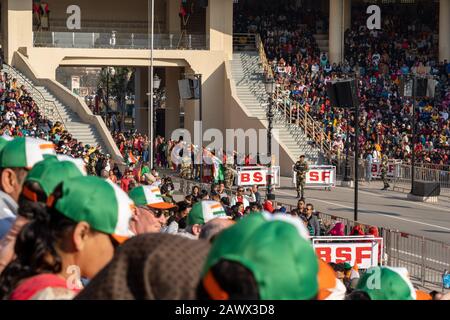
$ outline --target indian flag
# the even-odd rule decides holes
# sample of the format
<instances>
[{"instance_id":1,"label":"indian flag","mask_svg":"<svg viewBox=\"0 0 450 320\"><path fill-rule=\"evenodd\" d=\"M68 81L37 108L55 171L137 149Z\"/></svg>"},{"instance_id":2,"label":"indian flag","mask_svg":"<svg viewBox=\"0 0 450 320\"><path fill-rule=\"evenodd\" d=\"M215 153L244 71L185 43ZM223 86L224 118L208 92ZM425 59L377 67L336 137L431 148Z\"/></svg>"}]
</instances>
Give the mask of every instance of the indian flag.
<instances>
[{"instance_id":1,"label":"indian flag","mask_svg":"<svg viewBox=\"0 0 450 320\"><path fill-rule=\"evenodd\" d=\"M213 176L214 182L223 181L224 179L224 168L221 160L217 157L211 153L209 152L207 156L209 161L205 163L212 163L213 167Z\"/></svg>"}]
</instances>

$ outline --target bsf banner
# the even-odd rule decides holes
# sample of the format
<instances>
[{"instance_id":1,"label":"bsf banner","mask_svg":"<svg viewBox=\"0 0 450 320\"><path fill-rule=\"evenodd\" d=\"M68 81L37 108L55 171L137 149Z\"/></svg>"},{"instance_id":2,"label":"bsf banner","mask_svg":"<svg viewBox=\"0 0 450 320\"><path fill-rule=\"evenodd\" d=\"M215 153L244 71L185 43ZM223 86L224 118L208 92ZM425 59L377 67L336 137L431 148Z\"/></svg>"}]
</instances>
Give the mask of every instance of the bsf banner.
<instances>
[{"instance_id":1,"label":"bsf banner","mask_svg":"<svg viewBox=\"0 0 450 320\"><path fill-rule=\"evenodd\" d=\"M335 187L336 179L336 167L332 166L310 165L309 170L306 174L306 182L305 187ZM294 186L296 186L296 173L297 172L293 171L293 179L292 181Z\"/></svg>"},{"instance_id":2,"label":"bsf banner","mask_svg":"<svg viewBox=\"0 0 450 320\"><path fill-rule=\"evenodd\" d=\"M237 185L240 186L265 185L266 185L269 177L270 173L267 167L251 166L245 167L237 167ZM273 186L280 187L280 166L273 166L271 170L271 182Z\"/></svg>"},{"instance_id":3,"label":"bsf banner","mask_svg":"<svg viewBox=\"0 0 450 320\"><path fill-rule=\"evenodd\" d=\"M399 173L400 171L395 168L403 163L402 162L401 160L389 160L388 163L388 168L387 177L392 178L396 177L395 176L396 172ZM371 170L373 179L381 178L381 162L374 162L373 161Z\"/></svg>"},{"instance_id":4,"label":"bsf banner","mask_svg":"<svg viewBox=\"0 0 450 320\"><path fill-rule=\"evenodd\" d=\"M337 237L332 236L328 237L314 237L312 240L313 246L318 257L327 263L331 262L338 263L343 263L347 262L352 266L357 265L361 269L366 269L381 264L381 260L383 247L383 238L379 238L363 236L361 237L356 236L342 237Z\"/></svg>"}]
</instances>

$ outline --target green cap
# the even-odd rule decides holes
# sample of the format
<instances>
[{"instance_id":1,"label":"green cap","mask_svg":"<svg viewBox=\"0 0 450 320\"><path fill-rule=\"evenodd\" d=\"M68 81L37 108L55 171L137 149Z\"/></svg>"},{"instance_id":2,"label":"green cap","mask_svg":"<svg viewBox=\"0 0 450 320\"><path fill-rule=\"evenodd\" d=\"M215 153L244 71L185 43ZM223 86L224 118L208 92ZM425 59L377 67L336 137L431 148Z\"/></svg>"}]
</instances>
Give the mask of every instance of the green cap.
<instances>
[{"instance_id":1,"label":"green cap","mask_svg":"<svg viewBox=\"0 0 450 320\"><path fill-rule=\"evenodd\" d=\"M121 243L134 235L129 228L129 224L131 219L134 214L135 207L133 202L123 190L108 180L104 180L94 176L81 176L63 182L62 191L62 196L55 201L52 195L48 198L47 205L52 206L62 214L67 217L77 222L86 221L95 230L111 235L120 243Z\"/></svg>"},{"instance_id":2,"label":"green cap","mask_svg":"<svg viewBox=\"0 0 450 320\"><path fill-rule=\"evenodd\" d=\"M129 192L129 196L134 202L138 206L148 206L155 209L168 210L177 206L171 203L164 202L159 188L154 186L140 186L134 188Z\"/></svg>"},{"instance_id":3,"label":"green cap","mask_svg":"<svg viewBox=\"0 0 450 320\"><path fill-rule=\"evenodd\" d=\"M28 174L25 181L33 181L38 183L48 197L59 183L70 180L70 179L86 175L86 173L80 170L80 168L74 163L70 161L60 161L56 158L47 158L42 161L37 163Z\"/></svg>"},{"instance_id":4,"label":"green cap","mask_svg":"<svg viewBox=\"0 0 450 320\"><path fill-rule=\"evenodd\" d=\"M408 272L406 268L397 268L381 266L382 267L373 267L368 269L361 278L358 283L356 289L366 292L372 300L416 300L416 292L408 276Z\"/></svg>"},{"instance_id":5,"label":"green cap","mask_svg":"<svg viewBox=\"0 0 450 320\"><path fill-rule=\"evenodd\" d=\"M210 269L222 259L238 262L251 271L258 285L259 295L262 300L302 300L315 298L319 290L318 279L319 263L312 245L308 239L309 234L300 219L282 214L271 214L264 212L246 216L233 226L221 232L215 240L211 249L202 273L204 280Z\"/></svg>"},{"instance_id":6,"label":"green cap","mask_svg":"<svg viewBox=\"0 0 450 320\"><path fill-rule=\"evenodd\" d=\"M228 218L224 209L221 203L216 201L208 200L204 200L194 204L188 215L187 220L188 225L192 226L196 224L203 225L209 221L215 218Z\"/></svg>"},{"instance_id":7,"label":"green cap","mask_svg":"<svg viewBox=\"0 0 450 320\"><path fill-rule=\"evenodd\" d=\"M9 141L13 140L13 138L5 135L4 135L0 137L0 152Z\"/></svg>"},{"instance_id":8,"label":"green cap","mask_svg":"<svg viewBox=\"0 0 450 320\"><path fill-rule=\"evenodd\" d=\"M56 154L54 143L43 140L27 137L19 137L21 138L16 138L8 142L1 151L0 156L0 168L25 168L30 169L38 162L44 160L44 154Z\"/></svg>"}]
</instances>

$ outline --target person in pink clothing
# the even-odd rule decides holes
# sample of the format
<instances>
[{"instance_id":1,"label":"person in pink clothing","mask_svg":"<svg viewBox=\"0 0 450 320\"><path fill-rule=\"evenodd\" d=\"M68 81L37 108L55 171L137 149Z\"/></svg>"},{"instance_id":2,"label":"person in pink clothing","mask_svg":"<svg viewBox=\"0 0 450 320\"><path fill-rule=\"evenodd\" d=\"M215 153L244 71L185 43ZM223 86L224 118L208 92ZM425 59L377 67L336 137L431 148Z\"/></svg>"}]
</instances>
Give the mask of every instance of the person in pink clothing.
<instances>
[{"instance_id":1,"label":"person in pink clothing","mask_svg":"<svg viewBox=\"0 0 450 320\"><path fill-rule=\"evenodd\" d=\"M343 223L341 222L337 222L334 226L330 231L329 234L332 236L345 236L345 227Z\"/></svg>"}]
</instances>

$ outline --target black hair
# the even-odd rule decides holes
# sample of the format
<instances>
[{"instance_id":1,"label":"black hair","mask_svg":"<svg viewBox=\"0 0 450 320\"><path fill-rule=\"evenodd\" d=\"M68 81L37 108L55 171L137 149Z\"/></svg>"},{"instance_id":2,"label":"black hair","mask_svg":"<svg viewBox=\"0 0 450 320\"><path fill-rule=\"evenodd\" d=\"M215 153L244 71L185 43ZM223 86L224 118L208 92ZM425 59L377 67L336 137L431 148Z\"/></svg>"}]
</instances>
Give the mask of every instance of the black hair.
<instances>
[{"instance_id":1,"label":"black hair","mask_svg":"<svg viewBox=\"0 0 450 320\"><path fill-rule=\"evenodd\" d=\"M370 296L364 291L358 290L353 290L352 292L345 297L345 300L371 300Z\"/></svg>"},{"instance_id":2,"label":"black hair","mask_svg":"<svg viewBox=\"0 0 450 320\"><path fill-rule=\"evenodd\" d=\"M4 270L0 276L0 299L6 300L21 280L43 273L51 273L55 274L61 272L62 268L62 260L56 250L55 244L68 233L74 229L77 223L61 214L56 209L35 205L28 208L34 211L27 214L35 219L23 227L17 237L14 249L16 257ZM62 195L62 183L55 189L54 196L56 202Z\"/></svg>"},{"instance_id":3,"label":"black hair","mask_svg":"<svg viewBox=\"0 0 450 320\"><path fill-rule=\"evenodd\" d=\"M345 272L345 265L342 263L333 263L331 264L330 262L330 266L332 266L333 270L336 272Z\"/></svg>"},{"instance_id":4,"label":"black hair","mask_svg":"<svg viewBox=\"0 0 450 320\"><path fill-rule=\"evenodd\" d=\"M18 202L18 215L26 218L32 220L39 219L38 215L44 214L45 215L48 213L45 211L46 205L47 196L45 192L42 188L38 182L28 180L24 182L23 189L26 188L31 191L35 193L37 198L36 201L31 200L24 196L23 192L20 194Z\"/></svg>"},{"instance_id":5,"label":"black hair","mask_svg":"<svg viewBox=\"0 0 450 320\"><path fill-rule=\"evenodd\" d=\"M221 259L213 266L212 266L210 270L218 284L229 296L229 300L260 300L258 285L251 271L238 262ZM210 300L211 298L204 287L203 283L201 280L197 288L197 299L202 300Z\"/></svg>"},{"instance_id":6,"label":"black hair","mask_svg":"<svg viewBox=\"0 0 450 320\"><path fill-rule=\"evenodd\" d=\"M230 201L228 197L223 197L219 200L221 201L223 205L229 206L230 205Z\"/></svg>"},{"instance_id":7,"label":"black hair","mask_svg":"<svg viewBox=\"0 0 450 320\"><path fill-rule=\"evenodd\" d=\"M208 196L208 192L206 190L202 189L199 194L199 198L202 199L207 196Z\"/></svg>"}]
</instances>

